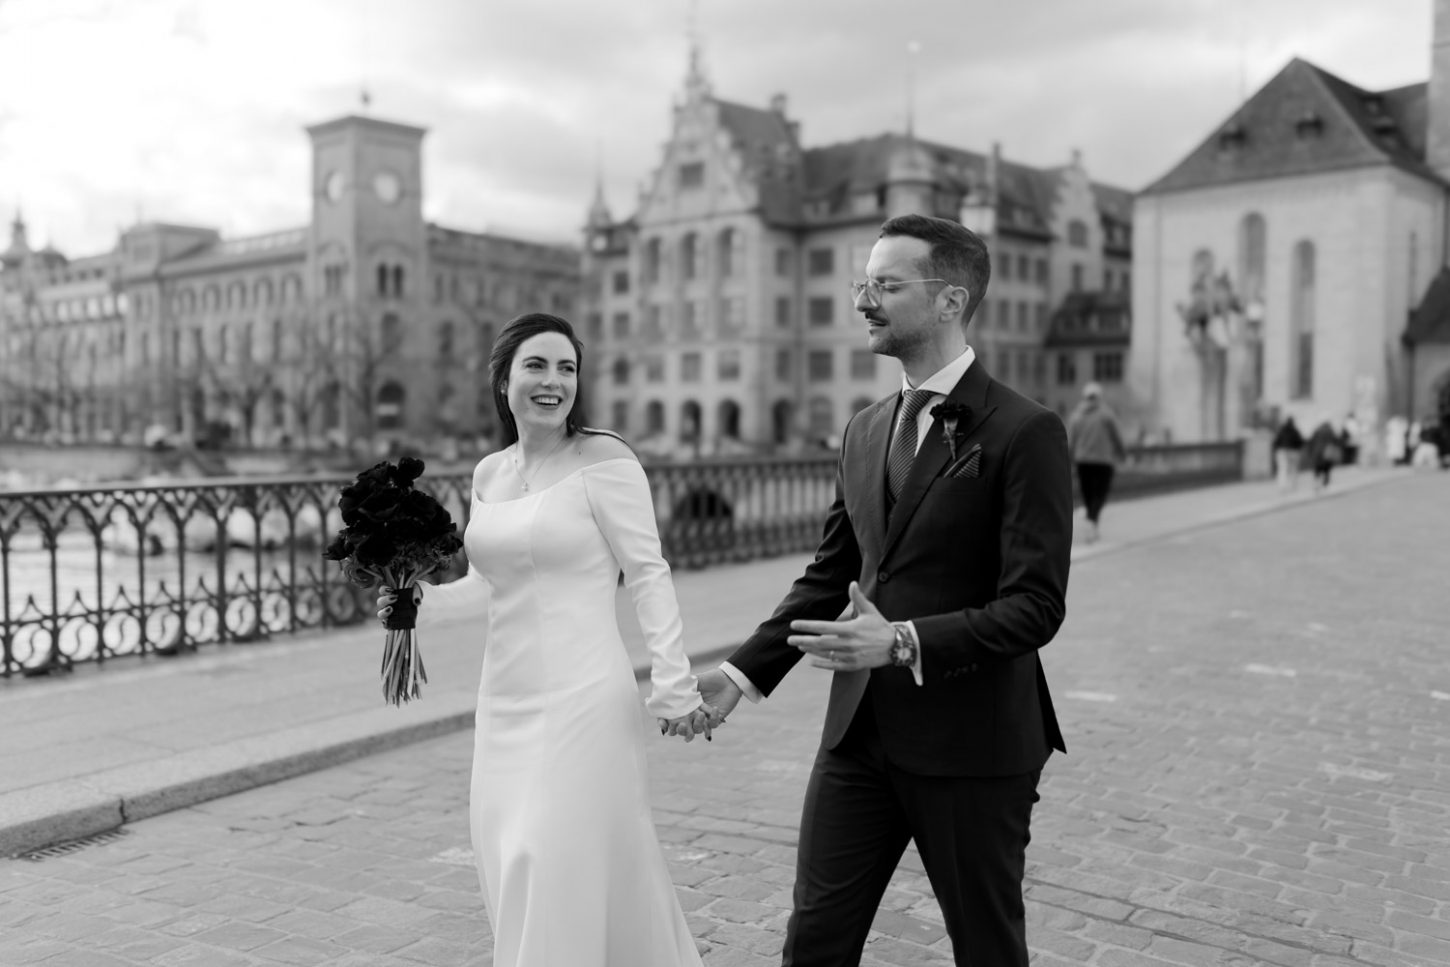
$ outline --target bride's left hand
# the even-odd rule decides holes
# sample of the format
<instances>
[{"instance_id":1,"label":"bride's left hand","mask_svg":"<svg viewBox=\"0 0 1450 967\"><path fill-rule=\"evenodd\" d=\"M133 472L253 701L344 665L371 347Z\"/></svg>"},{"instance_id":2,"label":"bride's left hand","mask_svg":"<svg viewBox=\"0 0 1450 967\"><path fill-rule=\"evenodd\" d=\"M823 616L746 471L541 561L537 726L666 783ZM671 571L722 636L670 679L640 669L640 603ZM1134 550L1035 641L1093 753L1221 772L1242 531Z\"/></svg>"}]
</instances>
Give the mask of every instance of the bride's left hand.
<instances>
[{"instance_id":1,"label":"bride's left hand","mask_svg":"<svg viewBox=\"0 0 1450 967\"><path fill-rule=\"evenodd\" d=\"M700 707L684 716L671 719L660 718L658 721L663 735L679 735L688 743L698 734L703 733L708 741L712 741L712 733L714 725L723 722L723 717L718 715L717 709L707 703L702 703Z\"/></svg>"}]
</instances>

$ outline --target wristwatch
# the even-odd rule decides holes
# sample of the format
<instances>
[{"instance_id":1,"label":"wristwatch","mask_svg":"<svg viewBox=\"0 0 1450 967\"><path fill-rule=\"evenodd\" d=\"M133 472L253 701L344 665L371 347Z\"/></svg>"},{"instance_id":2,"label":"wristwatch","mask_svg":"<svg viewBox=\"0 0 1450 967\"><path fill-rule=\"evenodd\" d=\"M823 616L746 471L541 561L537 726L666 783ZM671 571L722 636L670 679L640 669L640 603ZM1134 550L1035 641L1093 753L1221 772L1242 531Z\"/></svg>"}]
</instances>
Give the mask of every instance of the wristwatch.
<instances>
[{"instance_id":1,"label":"wristwatch","mask_svg":"<svg viewBox=\"0 0 1450 967\"><path fill-rule=\"evenodd\" d=\"M904 623L895 623L893 626L895 630L895 639L890 650L890 656L892 664L898 667L905 667L909 668L915 665L918 652L918 645L913 636Z\"/></svg>"}]
</instances>

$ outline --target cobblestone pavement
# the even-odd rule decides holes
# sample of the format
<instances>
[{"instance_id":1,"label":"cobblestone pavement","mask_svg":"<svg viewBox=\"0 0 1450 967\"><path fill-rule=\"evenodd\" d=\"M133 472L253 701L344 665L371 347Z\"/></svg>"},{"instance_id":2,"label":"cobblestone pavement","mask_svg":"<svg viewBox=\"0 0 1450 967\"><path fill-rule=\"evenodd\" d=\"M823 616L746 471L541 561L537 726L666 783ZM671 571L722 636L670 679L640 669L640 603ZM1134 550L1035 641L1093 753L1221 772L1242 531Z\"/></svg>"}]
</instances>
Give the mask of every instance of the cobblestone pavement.
<instances>
[{"instance_id":1,"label":"cobblestone pavement","mask_svg":"<svg viewBox=\"0 0 1450 967\"><path fill-rule=\"evenodd\" d=\"M1450 690L1444 548L1450 480L1428 475L1096 557L1074 567L1067 627L1043 654L1071 752L1046 768L1028 857L1029 940L1039 966L1262 965L1450 965ZM135 823L108 840L39 860L0 860L0 965L64 967L270 967L277 964L403 967L489 964L490 940L468 848L466 814L470 737L464 732ZM825 674L801 666L766 704L739 709L713 743L651 742L656 817L683 903L710 967L777 964L792 879L797 810L824 708ZM950 965L950 948L926 879L909 852L876 920L865 963L877 965Z\"/></svg>"}]
</instances>

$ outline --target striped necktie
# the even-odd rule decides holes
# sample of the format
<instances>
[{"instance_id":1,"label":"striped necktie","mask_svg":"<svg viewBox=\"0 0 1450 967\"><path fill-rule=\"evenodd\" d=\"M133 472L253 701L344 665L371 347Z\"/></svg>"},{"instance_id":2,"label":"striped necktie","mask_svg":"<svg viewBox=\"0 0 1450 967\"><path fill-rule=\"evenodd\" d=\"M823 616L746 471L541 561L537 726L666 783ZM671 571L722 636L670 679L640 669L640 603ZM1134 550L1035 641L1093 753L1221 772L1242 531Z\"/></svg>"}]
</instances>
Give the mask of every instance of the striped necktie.
<instances>
[{"instance_id":1,"label":"striped necktie","mask_svg":"<svg viewBox=\"0 0 1450 967\"><path fill-rule=\"evenodd\" d=\"M916 454L918 438L916 419L921 409L935 394L930 391L917 389L903 391L896 427L888 459L887 475L888 497L894 503L905 483Z\"/></svg>"}]
</instances>

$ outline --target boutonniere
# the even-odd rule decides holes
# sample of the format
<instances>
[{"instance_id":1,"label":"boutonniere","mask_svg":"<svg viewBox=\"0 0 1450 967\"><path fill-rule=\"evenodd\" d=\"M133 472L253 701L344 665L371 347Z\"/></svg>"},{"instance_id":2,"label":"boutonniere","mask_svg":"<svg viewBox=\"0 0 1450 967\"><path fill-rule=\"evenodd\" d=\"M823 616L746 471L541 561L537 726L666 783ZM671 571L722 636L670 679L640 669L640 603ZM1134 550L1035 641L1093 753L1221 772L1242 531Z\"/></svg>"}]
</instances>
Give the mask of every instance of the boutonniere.
<instances>
[{"instance_id":1,"label":"boutonniere","mask_svg":"<svg viewBox=\"0 0 1450 967\"><path fill-rule=\"evenodd\" d=\"M949 447L952 461L957 458L958 426L959 421L969 419L971 415L970 408L960 403L948 400L933 407L930 411L930 415L943 422L943 439Z\"/></svg>"}]
</instances>

